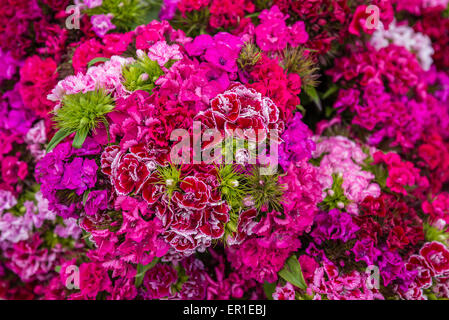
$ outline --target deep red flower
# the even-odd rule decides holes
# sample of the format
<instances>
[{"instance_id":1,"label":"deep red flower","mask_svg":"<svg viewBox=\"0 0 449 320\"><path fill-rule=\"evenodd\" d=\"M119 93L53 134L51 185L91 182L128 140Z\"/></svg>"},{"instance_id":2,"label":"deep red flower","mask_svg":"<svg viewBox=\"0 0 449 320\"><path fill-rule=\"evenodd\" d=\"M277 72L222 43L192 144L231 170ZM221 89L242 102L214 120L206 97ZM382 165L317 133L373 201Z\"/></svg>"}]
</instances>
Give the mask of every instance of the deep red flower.
<instances>
[{"instance_id":1,"label":"deep red flower","mask_svg":"<svg viewBox=\"0 0 449 320\"><path fill-rule=\"evenodd\" d=\"M209 206L205 208L202 219L200 228L199 229L204 235L209 236L213 239L216 239L222 237L224 233L224 226L229 220L229 209L227 205L223 203L223 204L215 206Z\"/></svg>"},{"instance_id":2,"label":"deep red flower","mask_svg":"<svg viewBox=\"0 0 449 320\"><path fill-rule=\"evenodd\" d=\"M420 251L420 255L424 258L431 268L435 273L435 275L443 275L449 271L449 251L443 244L439 242L433 241L434 242L427 243L422 247Z\"/></svg>"},{"instance_id":3,"label":"deep red flower","mask_svg":"<svg viewBox=\"0 0 449 320\"><path fill-rule=\"evenodd\" d=\"M117 164L113 164L111 174L112 172L112 182L118 194L122 195L126 195L130 193L135 189L135 192L139 192L143 184L146 180L150 173L145 163L141 162L135 155L131 154L121 155L118 161L116 158Z\"/></svg>"},{"instance_id":4,"label":"deep red flower","mask_svg":"<svg viewBox=\"0 0 449 320\"><path fill-rule=\"evenodd\" d=\"M213 111L221 114L224 116L225 120L233 122L237 119L240 113L241 103L236 93L226 93L218 96L211 101L211 107Z\"/></svg>"},{"instance_id":5,"label":"deep red flower","mask_svg":"<svg viewBox=\"0 0 449 320\"><path fill-rule=\"evenodd\" d=\"M28 173L28 166L26 162L21 161L17 158L13 156L8 156L3 158L1 164L1 171L2 179L8 184L13 184L17 183L18 179L24 180Z\"/></svg>"},{"instance_id":6,"label":"deep red flower","mask_svg":"<svg viewBox=\"0 0 449 320\"><path fill-rule=\"evenodd\" d=\"M405 266L407 271L416 271L417 275L415 279L415 283L421 288L429 288L432 284L432 278L435 274L423 257L418 255L412 255L409 259Z\"/></svg>"},{"instance_id":7,"label":"deep red flower","mask_svg":"<svg viewBox=\"0 0 449 320\"><path fill-rule=\"evenodd\" d=\"M149 204L153 204L160 199L160 198L163 194L163 187L160 183L159 185L158 183L160 179L154 174L151 174L147 179L142 187L142 196Z\"/></svg>"},{"instance_id":8,"label":"deep red flower","mask_svg":"<svg viewBox=\"0 0 449 320\"><path fill-rule=\"evenodd\" d=\"M86 297L91 298L95 298L100 291L111 291L111 281L108 275L107 270L97 263L82 263L79 269L80 275L80 289L82 294Z\"/></svg>"},{"instance_id":9,"label":"deep red flower","mask_svg":"<svg viewBox=\"0 0 449 320\"><path fill-rule=\"evenodd\" d=\"M117 157L120 152L120 147L116 145L114 145L106 147L101 156L101 160L100 160L102 172L107 175L110 176L112 175L112 165L114 161Z\"/></svg>"},{"instance_id":10,"label":"deep red flower","mask_svg":"<svg viewBox=\"0 0 449 320\"><path fill-rule=\"evenodd\" d=\"M393 228L388 236L387 243L390 249L401 249L408 245L410 241L409 240L404 230L401 226L397 226Z\"/></svg>"},{"instance_id":11,"label":"deep red flower","mask_svg":"<svg viewBox=\"0 0 449 320\"><path fill-rule=\"evenodd\" d=\"M175 192L173 196L173 200L176 201L179 206L186 209L200 210L205 208L209 200L210 196L210 190L208 186L202 181L200 181L197 177L189 176L183 180L180 184L180 188L183 192Z\"/></svg>"},{"instance_id":12,"label":"deep red flower","mask_svg":"<svg viewBox=\"0 0 449 320\"><path fill-rule=\"evenodd\" d=\"M382 197L375 198L372 196L367 196L363 201L361 204L361 211L366 214L381 217L385 217L386 215L386 209L385 204Z\"/></svg>"}]
</instances>

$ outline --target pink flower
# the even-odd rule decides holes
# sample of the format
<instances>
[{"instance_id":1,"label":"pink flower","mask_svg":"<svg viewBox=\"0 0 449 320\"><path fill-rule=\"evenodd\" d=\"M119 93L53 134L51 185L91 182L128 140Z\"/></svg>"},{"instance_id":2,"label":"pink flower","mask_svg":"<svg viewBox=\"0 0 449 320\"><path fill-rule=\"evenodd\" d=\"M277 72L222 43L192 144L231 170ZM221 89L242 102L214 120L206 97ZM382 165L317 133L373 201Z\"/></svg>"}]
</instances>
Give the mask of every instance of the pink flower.
<instances>
[{"instance_id":1,"label":"pink flower","mask_svg":"<svg viewBox=\"0 0 449 320\"><path fill-rule=\"evenodd\" d=\"M107 272L107 270L97 263L92 262L90 263L84 263L80 265L79 270L80 282L80 286L81 294L87 298L94 299L100 291L104 291L111 292L112 288L111 285L111 281Z\"/></svg>"},{"instance_id":2,"label":"pink flower","mask_svg":"<svg viewBox=\"0 0 449 320\"><path fill-rule=\"evenodd\" d=\"M429 242L424 245L421 249L419 253L423 257L430 267L433 272L437 275L443 275L449 273L449 251L446 246L439 242L433 241L434 242Z\"/></svg>"},{"instance_id":3,"label":"pink flower","mask_svg":"<svg viewBox=\"0 0 449 320\"><path fill-rule=\"evenodd\" d=\"M28 174L28 166L26 162L21 161L16 157L12 156L8 156L3 158L1 164L1 171L3 180L8 184L13 184L17 183L19 179L23 181Z\"/></svg>"},{"instance_id":4,"label":"pink flower","mask_svg":"<svg viewBox=\"0 0 449 320\"><path fill-rule=\"evenodd\" d=\"M148 49L148 57L152 60L158 62L161 67L171 60L180 60L184 57L181 53L179 45L175 44L169 45L164 41L159 41Z\"/></svg>"},{"instance_id":5,"label":"pink flower","mask_svg":"<svg viewBox=\"0 0 449 320\"><path fill-rule=\"evenodd\" d=\"M288 41L293 47L297 47L298 45L306 43L309 39L309 36L305 28L305 23L302 21L297 21L295 24L290 27L289 28L290 34L290 38Z\"/></svg>"},{"instance_id":6,"label":"pink flower","mask_svg":"<svg viewBox=\"0 0 449 320\"><path fill-rule=\"evenodd\" d=\"M164 298L171 297L173 294L171 290L171 286L175 284L178 279L178 275L176 271L172 266L165 264L159 263L154 267L150 270L146 272L143 282L143 285L146 289L145 296L149 299L159 299Z\"/></svg>"},{"instance_id":7,"label":"pink flower","mask_svg":"<svg viewBox=\"0 0 449 320\"><path fill-rule=\"evenodd\" d=\"M110 21L112 20L114 16L110 13L106 15L105 14L95 15L91 16L91 21L93 28L94 32L98 35L96 36L102 37L109 31L116 28L114 24Z\"/></svg>"},{"instance_id":8,"label":"pink flower","mask_svg":"<svg viewBox=\"0 0 449 320\"><path fill-rule=\"evenodd\" d=\"M87 215L96 215L99 210L103 210L107 209L107 202L108 200L107 195L107 191L105 190L94 190L96 191L92 191L88 194L85 206L85 211Z\"/></svg>"},{"instance_id":9,"label":"pink flower","mask_svg":"<svg viewBox=\"0 0 449 320\"><path fill-rule=\"evenodd\" d=\"M47 138L46 134L46 130L44 120L43 122L42 120L37 123L30 129L26 135L25 139L27 143L32 144L42 144L46 142Z\"/></svg>"},{"instance_id":10,"label":"pink flower","mask_svg":"<svg viewBox=\"0 0 449 320\"><path fill-rule=\"evenodd\" d=\"M349 26L349 32L354 35L360 36L360 32L362 29L365 33L369 34L372 34L375 30L375 28L369 28L367 19L371 16L370 15L372 14L367 12L367 6L365 5L362 5L358 6L355 12L352 20Z\"/></svg>"},{"instance_id":11,"label":"pink flower","mask_svg":"<svg viewBox=\"0 0 449 320\"><path fill-rule=\"evenodd\" d=\"M276 300L295 300L295 291L293 286L289 283L288 282L285 286L281 287L277 286L274 293L273 294L273 299Z\"/></svg>"}]
</instances>

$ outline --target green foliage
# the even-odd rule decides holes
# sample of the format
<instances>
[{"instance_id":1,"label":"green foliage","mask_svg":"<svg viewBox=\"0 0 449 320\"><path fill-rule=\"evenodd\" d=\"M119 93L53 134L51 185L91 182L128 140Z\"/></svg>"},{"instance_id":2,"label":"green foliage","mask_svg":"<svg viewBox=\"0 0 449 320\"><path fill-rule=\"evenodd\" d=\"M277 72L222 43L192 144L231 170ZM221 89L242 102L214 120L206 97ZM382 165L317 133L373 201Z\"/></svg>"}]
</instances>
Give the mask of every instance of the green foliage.
<instances>
[{"instance_id":1,"label":"green foliage","mask_svg":"<svg viewBox=\"0 0 449 320\"><path fill-rule=\"evenodd\" d=\"M108 124L105 115L114 109L114 102L112 97L104 92L102 89L84 93L79 93L64 96L60 108L55 111L54 121L56 122L56 126L60 129L55 135L47 147L47 152L51 150L66 137L72 133L76 132L73 142L73 148L81 148L89 132L95 129L101 121L108 129Z\"/></svg>"},{"instance_id":2,"label":"green foliage","mask_svg":"<svg viewBox=\"0 0 449 320\"><path fill-rule=\"evenodd\" d=\"M272 296L275 291L276 287L276 282L272 283L265 281L263 285L265 296L266 294L267 299L272 300L273 300L273 298Z\"/></svg>"},{"instance_id":3,"label":"green foliage","mask_svg":"<svg viewBox=\"0 0 449 320\"><path fill-rule=\"evenodd\" d=\"M446 245L447 245L447 241L449 238L449 233L448 233L443 230L441 230L432 226L427 223L424 223L423 229L424 228L425 239L427 242L436 241L440 242Z\"/></svg>"},{"instance_id":4,"label":"green foliage","mask_svg":"<svg viewBox=\"0 0 449 320\"><path fill-rule=\"evenodd\" d=\"M159 167L157 168L159 180L158 184L165 185L165 191L171 201L172 194L176 191L180 191L179 185L182 180L181 177L181 170L171 163L168 167Z\"/></svg>"},{"instance_id":5,"label":"green foliage","mask_svg":"<svg viewBox=\"0 0 449 320\"><path fill-rule=\"evenodd\" d=\"M255 203L255 207L260 210L264 206L268 206L268 211L275 210L281 212L282 210L282 206L281 204L284 188L279 182L279 174L267 175L261 175L259 168L253 167L251 174L247 177L248 181L247 184L249 189L248 193L252 198Z\"/></svg>"},{"instance_id":6,"label":"green foliage","mask_svg":"<svg viewBox=\"0 0 449 320\"><path fill-rule=\"evenodd\" d=\"M338 204L344 204L345 206L350 203L349 198L348 200L344 194L344 191L342 187L343 179L342 175L336 174L332 174L333 182L331 189L332 193L326 190L328 192L326 197L319 205L326 210L330 210L332 209L339 208Z\"/></svg>"},{"instance_id":7,"label":"green foliage","mask_svg":"<svg viewBox=\"0 0 449 320\"><path fill-rule=\"evenodd\" d=\"M85 10L85 11L89 16L109 13L113 14L112 22L116 27L113 32L125 32L133 30L138 26L150 22L155 15L153 11L158 12L160 8L160 1L153 1L145 0L147 1L135 0L103 0L102 5L101 6Z\"/></svg>"},{"instance_id":8,"label":"green foliage","mask_svg":"<svg viewBox=\"0 0 449 320\"><path fill-rule=\"evenodd\" d=\"M362 165L362 169L369 172L373 173L375 177L374 182L376 182L383 189L387 188L386 187L386 181L388 177L388 171L384 163L377 164L373 164L374 159L370 156L364 160L364 164Z\"/></svg>"},{"instance_id":9,"label":"green foliage","mask_svg":"<svg viewBox=\"0 0 449 320\"><path fill-rule=\"evenodd\" d=\"M312 86L304 86L304 91L312 102L314 103L320 112L323 110L321 100L318 93L314 87Z\"/></svg>"},{"instance_id":10,"label":"green foliage","mask_svg":"<svg viewBox=\"0 0 449 320\"><path fill-rule=\"evenodd\" d=\"M60 237L50 230L47 230L43 235L43 240L46 247L53 248L57 245L55 244L60 244L64 247L69 248L73 248L75 242L71 237L67 238L64 238Z\"/></svg>"},{"instance_id":11,"label":"green foliage","mask_svg":"<svg viewBox=\"0 0 449 320\"><path fill-rule=\"evenodd\" d=\"M268 9L272 6L273 2L272 0L253 0L254 4L258 10Z\"/></svg>"},{"instance_id":12,"label":"green foliage","mask_svg":"<svg viewBox=\"0 0 449 320\"><path fill-rule=\"evenodd\" d=\"M135 277L135 287L140 287L142 283L146 272L151 269L158 263L160 259L156 257L147 265L138 264L137 267L137 273Z\"/></svg>"},{"instance_id":13,"label":"green foliage","mask_svg":"<svg viewBox=\"0 0 449 320\"><path fill-rule=\"evenodd\" d=\"M321 162L325 155L330 154L325 152L326 153L322 153L318 158L313 158L309 160L309 164L310 163L315 166L319 167L321 163Z\"/></svg>"},{"instance_id":14,"label":"green foliage","mask_svg":"<svg viewBox=\"0 0 449 320\"><path fill-rule=\"evenodd\" d=\"M319 76L319 68L315 62L312 59L310 54L305 54L305 48L299 47L294 48L290 47L285 49L283 54L284 56L282 63L283 68L289 73L294 73L298 74L301 78L301 83L303 88L312 92L312 88L317 87L319 83L318 80Z\"/></svg>"},{"instance_id":15,"label":"green foliage","mask_svg":"<svg viewBox=\"0 0 449 320\"><path fill-rule=\"evenodd\" d=\"M261 56L260 50L255 44L247 42L245 45L242 49L239 55L239 57L237 61L238 65L241 70L246 70L251 67L253 66L260 60Z\"/></svg>"},{"instance_id":16,"label":"green foliage","mask_svg":"<svg viewBox=\"0 0 449 320\"><path fill-rule=\"evenodd\" d=\"M442 16L445 18L449 18L449 2L448 5L446 9L442 12Z\"/></svg>"},{"instance_id":17,"label":"green foliage","mask_svg":"<svg viewBox=\"0 0 449 320\"><path fill-rule=\"evenodd\" d=\"M180 265L179 264L174 268L176 269L178 278L177 281L171 288L173 292L180 292L182 289L183 285L189 278L190 277L186 275L184 268Z\"/></svg>"},{"instance_id":18,"label":"green foliage","mask_svg":"<svg viewBox=\"0 0 449 320\"><path fill-rule=\"evenodd\" d=\"M224 229L223 242L226 246L228 237L232 237L237 231L238 222L239 216L237 212L233 210L230 211L230 216L229 220L226 224Z\"/></svg>"},{"instance_id":19,"label":"green foliage","mask_svg":"<svg viewBox=\"0 0 449 320\"><path fill-rule=\"evenodd\" d=\"M123 84L129 91L143 90L151 93L155 85L154 83L159 77L163 75L163 72L158 63L158 62L151 60L148 56L144 55L144 56L140 58L134 63L129 65L125 65L122 70L122 74L125 80Z\"/></svg>"},{"instance_id":20,"label":"green foliage","mask_svg":"<svg viewBox=\"0 0 449 320\"><path fill-rule=\"evenodd\" d=\"M96 58L95 58L89 61L88 66L87 64L87 68L89 68L94 65L98 62L105 62L111 59L103 57L98 57Z\"/></svg>"},{"instance_id":21,"label":"green foliage","mask_svg":"<svg viewBox=\"0 0 449 320\"><path fill-rule=\"evenodd\" d=\"M220 191L223 196L229 205L234 211L237 211L244 206L242 203L244 197L247 195L248 187L245 181L245 177L243 174L239 173L237 167L234 165L224 165L217 169L218 173L218 177L220 184Z\"/></svg>"},{"instance_id":22,"label":"green foliage","mask_svg":"<svg viewBox=\"0 0 449 320\"><path fill-rule=\"evenodd\" d=\"M304 278L300 264L297 257L294 255L289 257L286 262L282 270L278 272L279 276L283 278L286 281L299 288L303 290L307 290L307 285Z\"/></svg>"},{"instance_id":23,"label":"green foliage","mask_svg":"<svg viewBox=\"0 0 449 320\"><path fill-rule=\"evenodd\" d=\"M204 8L200 10L194 10L190 12L186 12L184 17L179 11L176 15L169 23L176 29L180 29L184 31L188 37L195 37L201 34L206 33L206 29L208 25L209 21L210 13L208 8Z\"/></svg>"},{"instance_id":24,"label":"green foliage","mask_svg":"<svg viewBox=\"0 0 449 320\"><path fill-rule=\"evenodd\" d=\"M225 200L231 208L229 221L225 224L225 232L223 238L225 244L227 238L233 236L237 230L239 214L238 213L244 208L243 200L248 194L248 187L245 175L240 173L237 166L228 164L229 165L223 165L217 168L217 174L220 185L220 192Z\"/></svg>"},{"instance_id":25,"label":"green foliage","mask_svg":"<svg viewBox=\"0 0 449 320\"><path fill-rule=\"evenodd\" d=\"M36 201L35 199L35 195L38 190L39 192L40 186L37 184L35 184L30 187L32 188L27 189L19 195L16 205L8 210L6 211L17 217L22 216L26 213L26 209L23 204L27 201Z\"/></svg>"}]
</instances>

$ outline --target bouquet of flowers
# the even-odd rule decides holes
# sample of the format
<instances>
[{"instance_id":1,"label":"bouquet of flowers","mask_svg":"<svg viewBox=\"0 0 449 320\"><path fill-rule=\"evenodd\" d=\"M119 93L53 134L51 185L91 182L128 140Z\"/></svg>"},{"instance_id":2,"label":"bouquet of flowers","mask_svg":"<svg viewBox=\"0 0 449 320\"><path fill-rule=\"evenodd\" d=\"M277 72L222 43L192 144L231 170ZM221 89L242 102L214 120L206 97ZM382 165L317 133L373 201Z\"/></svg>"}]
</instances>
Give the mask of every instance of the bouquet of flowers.
<instances>
[{"instance_id":1,"label":"bouquet of flowers","mask_svg":"<svg viewBox=\"0 0 449 320\"><path fill-rule=\"evenodd\" d=\"M402 1L178 0L152 1L127 0L43 1L30 0L28 6L11 2L0 16L1 43L0 53L6 66L0 75L2 85L0 102L1 168L0 193L0 299L86 299L99 300L138 299L257 299L298 300L449 299L449 132L449 74L445 53L449 16L449 1L414 1L406 7ZM21 45L8 49L14 36Z\"/></svg>"}]
</instances>

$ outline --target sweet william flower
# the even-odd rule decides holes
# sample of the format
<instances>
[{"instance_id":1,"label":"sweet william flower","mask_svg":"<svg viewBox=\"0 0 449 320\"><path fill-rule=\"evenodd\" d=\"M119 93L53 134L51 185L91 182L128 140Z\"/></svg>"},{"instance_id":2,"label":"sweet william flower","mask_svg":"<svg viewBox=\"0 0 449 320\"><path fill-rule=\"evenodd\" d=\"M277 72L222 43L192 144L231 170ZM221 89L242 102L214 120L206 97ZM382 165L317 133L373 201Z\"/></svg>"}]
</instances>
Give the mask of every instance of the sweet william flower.
<instances>
[{"instance_id":1,"label":"sweet william flower","mask_svg":"<svg viewBox=\"0 0 449 320\"><path fill-rule=\"evenodd\" d=\"M100 264L93 262L89 263L84 263L80 265L79 269L80 289L80 293L87 298L94 299L100 291L104 291L111 292L112 288L110 279L106 269L103 268Z\"/></svg>"},{"instance_id":2,"label":"sweet william flower","mask_svg":"<svg viewBox=\"0 0 449 320\"><path fill-rule=\"evenodd\" d=\"M3 180L8 184L14 184L18 182L18 179L24 180L28 173L28 166L26 162L20 161L17 157L11 156L7 156L1 160L1 171Z\"/></svg>"},{"instance_id":3,"label":"sweet william flower","mask_svg":"<svg viewBox=\"0 0 449 320\"><path fill-rule=\"evenodd\" d=\"M0 189L0 214L3 213L4 210L7 210L11 208L17 204L17 200L16 198L11 191L5 190Z\"/></svg>"},{"instance_id":4,"label":"sweet william flower","mask_svg":"<svg viewBox=\"0 0 449 320\"><path fill-rule=\"evenodd\" d=\"M107 203L108 199L106 190L94 190L96 191L92 191L88 194L86 202L84 207L87 215L96 215L99 210L103 210L107 209Z\"/></svg>"},{"instance_id":5,"label":"sweet william flower","mask_svg":"<svg viewBox=\"0 0 449 320\"><path fill-rule=\"evenodd\" d=\"M349 26L349 32L354 35L359 36L361 35L361 31L362 31L368 34L372 34L375 30L375 28L372 28L368 26L368 19L371 15L372 14L367 12L367 6L365 5L361 5L359 6L358 6L355 12L352 20Z\"/></svg>"},{"instance_id":6,"label":"sweet william flower","mask_svg":"<svg viewBox=\"0 0 449 320\"><path fill-rule=\"evenodd\" d=\"M98 35L96 36L102 37L109 31L116 28L112 22L111 20L115 17L110 13L108 14L92 15L91 17L91 21L93 28L94 32Z\"/></svg>"},{"instance_id":7,"label":"sweet william flower","mask_svg":"<svg viewBox=\"0 0 449 320\"><path fill-rule=\"evenodd\" d=\"M150 270L146 272L143 282L143 287L146 288L145 297L148 299L158 299L170 297L173 295L171 288L176 282L178 279L178 275L176 271L172 266L165 264L159 263L154 267Z\"/></svg>"},{"instance_id":8,"label":"sweet william flower","mask_svg":"<svg viewBox=\"0 0 449 320\"><path fill-rule=\"evenodd\" d=\"M295 300L295 291L293 286L289 283L288 282L285 286L281 287L280 286L276 287L275 291L273 294L273 299L276 300Z\"/></svg>"},{"instance_id":9,"label":"sweet william flower","mask_svg":"<svg viewBox=\"0 0 449 320\"><path fill-rule=\"evenodd\" d=\"M437 275L441 275L449 273L449 251L445 245L439 242L434 241L425 244L421 249L419 253L425 260L430 267L433 272Z\"/></svg>"}]
</instances>

